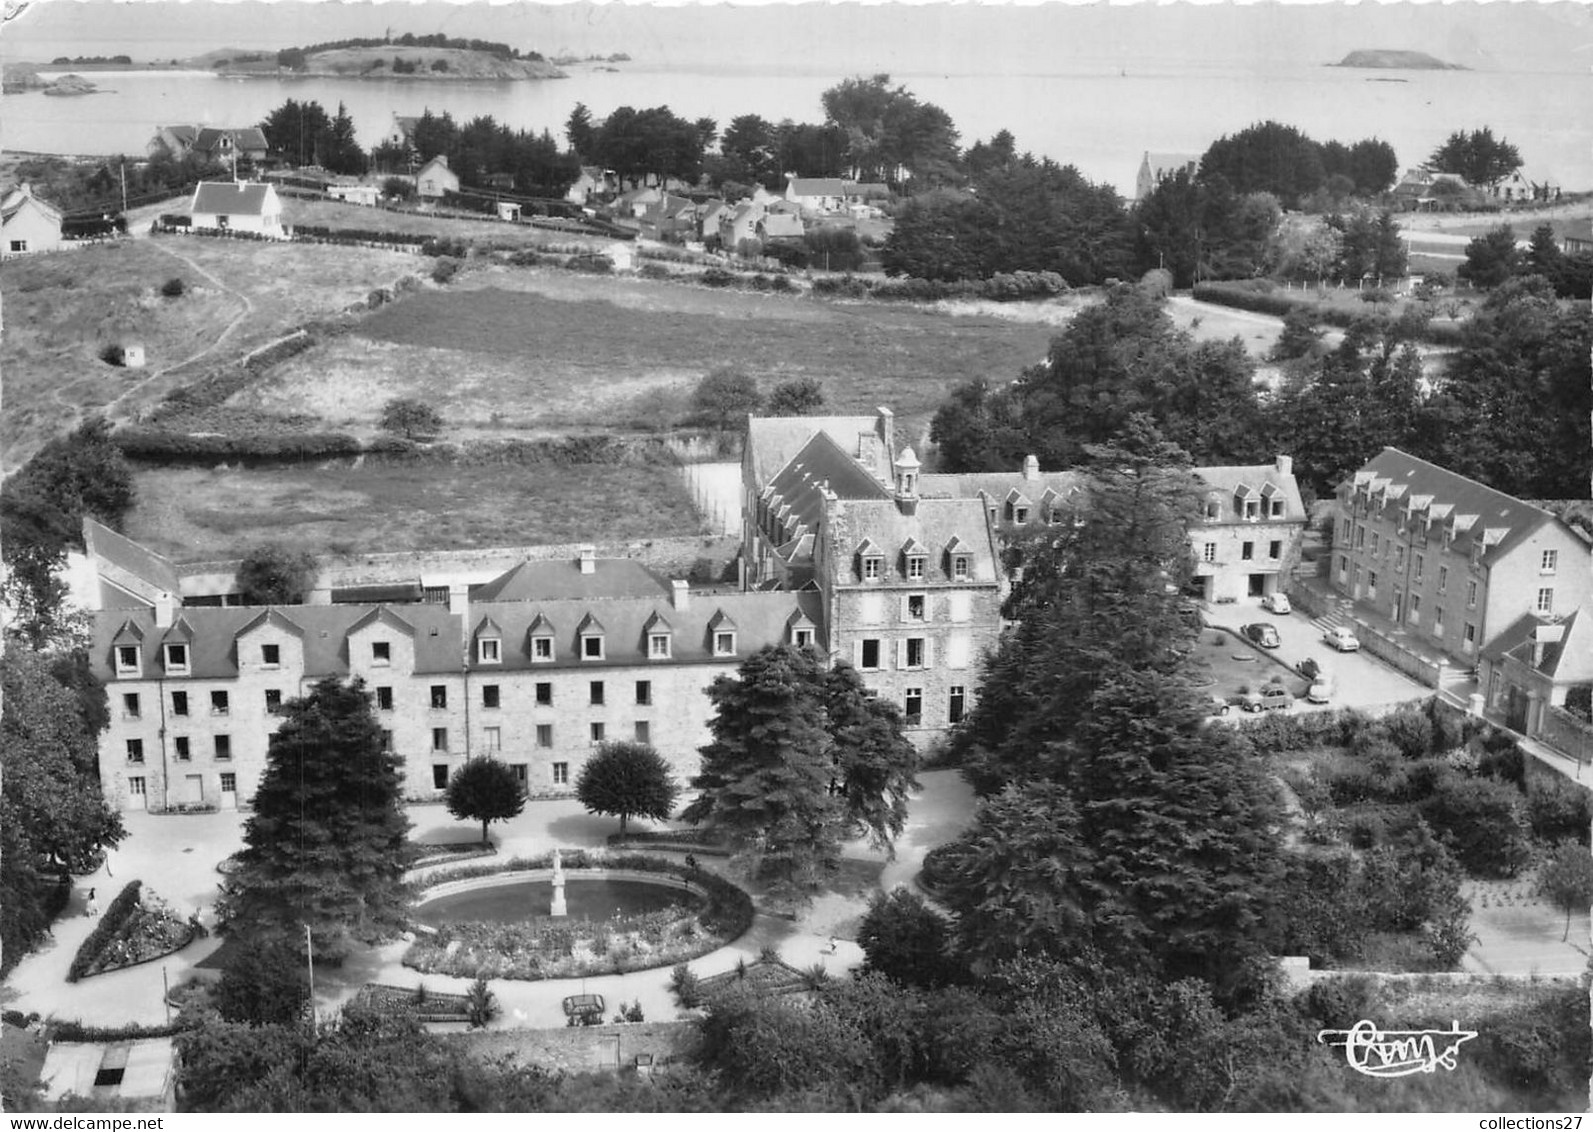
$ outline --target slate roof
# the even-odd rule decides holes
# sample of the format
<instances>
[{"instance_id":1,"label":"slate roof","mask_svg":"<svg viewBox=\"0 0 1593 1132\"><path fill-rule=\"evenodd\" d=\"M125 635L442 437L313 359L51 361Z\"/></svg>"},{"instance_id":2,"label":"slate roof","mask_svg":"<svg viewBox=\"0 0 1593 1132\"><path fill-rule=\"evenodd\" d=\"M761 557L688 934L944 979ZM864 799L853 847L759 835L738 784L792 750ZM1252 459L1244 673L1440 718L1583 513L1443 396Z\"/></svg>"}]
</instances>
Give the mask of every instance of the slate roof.
<instances>
[{"instance_id":1,"label":"slate roof","mask_svg":"<svg viewBox=\"0 0 1593 1132\"><path fill-rule=\"evenodd\" d=\"M799 197L844 197L847 193L847 182L839 178L793 178L789 183L791 195Z\"/></svg>"},{"instance_id":2,"label":"slate roof","mask_svg":"<svg viewBox=\"0 0 1593 1132\"><path fill-rule=\"evenodd\" d=\"M471 606L483 602L522 602L573 599L589 600L614 598L667 596L673 591L670 583L638 562L628 559L595 559L593 574L583 574L577 560L560 559L522 562L496 579L470 589Z\"/></svg>"},{"instance_id":3,"label":"slate roof","mask_svg":"<svg viewBox=\"0 0 1593 1132\"><path fill-rule=\"evenodd\" d=\"M83 531L86 549L91 558L98 558L155 587L174 596L179 593L180 583L176 569L169 560L86 516L83 521Z\"/></svg>"},{"instance_id":4,"label":"slate roof","mask_svg":"<svg viewBox=\"0 0 1593 1132\"><path fill-rule=\"evenodd\" d=\"M856 549L869 539L884 553L885 581L905 582L904 550L916 540L928 553L923 580L913 579L913 586L952 582L948 549L958 540L967 545L971 558L969 575L973 581L998 584L997 554L982 502L978 499L919 499L911 515L903 513L894 500L849 502L832 512L826 535L834 567L834 579L841 584L862 584Z\"/></svg>"},{"instance_id":5,"label":"slate roof","mask_svg":"<svg viewBox=\"0 0 1593 1132\"><path fill-rule=\"evenodd\" d=\"M1583 683L1593 679L1593 629L1588 628L1589 618L1583 617L1579 608L1557 622L1550 623L1531 613L1522 615L1497 637L1485 651L1490 656L1512 655L1557 682ZM1539 663L1532 666L1531 659L1534 638L1540 627L1558 631L1560 639L1546 643Z\"/></svg>"},{"instance_id":6,"label":"slate roof","mask_svg":"<svg viewBox=\"0 0 1593 1132\"><path fill-rule=\"evenodd\" d=\"M1242 515L1234 508L1234 497L1241 487L1248 488L1250 493L1268 499L1281 494L1285 505L1282 517L1267 515L1261 517L1271 521L1305 521L1309 518L1301 498L1296 478L1293 474L1280 472L1275 464L1261 465L1212 466L1192 468L1193 473L1207 488L1206 499L1219 504L1220 512L1216 519L1202 521L1219 523L1241 521Z\"/></svg>"},{"instance_id":7,"label":"slate roof","mask_svg":"<svg viewBox=\"0 0 1593 1132\"><path fill-rule=\"evenodd\" d=\"M502 661L482 666L472 655L467 663L472 670L508 671L565 668L600 670L607 668L700 663L725 663L729 658L713 656L712 627L716 618L729 619L737 633L737 663L766 645L786 643L792 621L803 616L816 625L822 624L822 596L809 592L774 591L770 592L691 592L686 610L675 609L668 598L615 598L596 606L579 599L518 603L471 604L471 616L487 615L503 629ZM530 641L535 626L538 635L552 629L555 655L553 662L531 662ZM647 633L668 630L672 638L670 659L649 659ZM581 632L602 632L605 653L601 661L581 658Z\"/></svg>"},{"instance_id":8,"label":"slate roof","mask_svg":"<svg viewBox=\"0 0 1593 1132\"><path fill-rule=\"evenodd\" d=\"M868 452L862 454L863 463L883 481L890 477L889 461L891 454L884 451L884 439L879 430L879 418L875 416L816 416L812 417L752 417L749 422L747 441L749 465L755 487L761 489L801 451L816 432L827 432L843 451L854 458L859 458L859 437L866 435L872 438Z\"/></svg>"},{"instance_id":9,"label":"slate roof","mask_svg":"<svg viewBox=\"0 0 1593 1132\"><path fill-rule=\"evenodd\" d=\"M764 234L768 238L790 238L801 237L805 230L800 217L771 210L763 218L761 222Z\"/></svg>"},{"instance_id":10,"label":"slate roof","mask_svg":"<svg viewBox=\"0 0 1593 1132\"><path fill-rule=\"evenodd\" d=\"M1491 548L1490 555L1501 556L1546 524L1561 522L1553 513L1392 447L1386 447L1347 481L1351 487L1363 487L1375 492L1380 488L1389 499L1401 499L1407 494L1429 497L1435 503L1453 507L1456 517L1453 546L1461 553L1469 553L1471 541L1478 539ZM1463 515L1472 521L1462 524L1460 520Z\"/></svg>"},{"instance_id":11,"label":"slate roof","mask_svg":"<svg viewBox=\"0 0 1593 1132\"><path fill-rule=\"evenodd\" d=\"M31 185L24 184L7 195L0 204L0 222L8 222L26 206L30 205L43 215L47 221L59 224L64 215L53 206L33 195Z\"/></svg>"},{"instance_id":12,"label":"slate roof","mask_svg":"<svg viewBox=\"0 0 1593 1132\"><path fill-rule=\"evenodd\" d=\"M1006 472L955 474L934 473L921 475L918 482L919 495L926 498L982 498L987 506L1004 503L1013 491L1019 492L1032 503L1044 502L1048 492L1065 500L1075 490L1085 487L1085 476L1075 471L1041 472L1036 480L1027 479L1021 471Z\"/></svg>"},{"instance_id":13,"label":"slate roof","mask_svg":"<svg viewBox=\"0 0 1593 1132\"><path fill-rule=\"evenodd\" d=\"M262 183L202 182L196 188L190 211L196 214L263 215L270 186Z\"/></svg>"},{"instance_id":14,"label":"slate roof","mask_svg":"<svg viewBox=\"0 0 1593 1132\"><path fill-rule=\"evenodd\" d=\"M235 148L244 151L256 150L264 151L269 147L262 131L257 127L227 128L204 127L199 129L193 140L193 148L202 152L211 152L217 148L224 137L231 136Z\"/></svg>"},{"instance_id":15,"label":"slate roof","mask_svg":"<svg viewBox=\"0 0 1593 1132\"><path fill-rule=\"evenodd\" d=\"M186 607L181 614L191 632L188 675L174 678L163 672L163 650L157 647L167 639L178 640L169 629L156 629L152 609L96 617L92 661L96 675L103 681L115 680L112 643L129 626L144 636L147 646L143 660L143 679L230 679L238 675L236 638L268 620L297 630L304 643L304 675L309 678L349 675L347 634L377 617L413 635L417 674L460 672L461 620L444 606L423 604L402 607L342 605L276 607L263 611L257 607Z\"/></svg>"},{"instance_id":16,"label":"slate roof","mask_svg":"<svg viewBox=\"0 0 1593 1132\"><path fill-rule=\"evenodd\" d=\"M815 432L803 449L768 483L761 496L765 517L761 523L783 559L789 562L810 560L813 550L813 539L824 511L826 490L840 500L878 500L891 498L891 491L844 451L828 432Z\"/></svg>"}]
</instances>

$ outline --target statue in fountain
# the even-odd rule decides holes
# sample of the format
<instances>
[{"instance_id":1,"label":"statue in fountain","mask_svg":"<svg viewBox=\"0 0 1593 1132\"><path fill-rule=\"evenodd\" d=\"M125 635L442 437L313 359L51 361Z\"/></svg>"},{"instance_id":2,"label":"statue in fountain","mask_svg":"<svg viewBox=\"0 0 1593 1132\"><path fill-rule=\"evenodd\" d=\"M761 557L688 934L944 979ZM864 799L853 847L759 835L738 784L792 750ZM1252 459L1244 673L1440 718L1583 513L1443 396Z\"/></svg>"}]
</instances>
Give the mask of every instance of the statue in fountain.
<instances>
[{"instance_id":1,"label":"statue in fountain","mask_svg":"<svg viewBox=\"0 0 1593 1132\"><path fill-rule=\"evenodd\" d=\"M560 851L556 848L553 852L552 861L552 899L550 913L551 917L563 917L567 915L565 892L565 878L562 866Z\"/></svg>"}]
</instances>

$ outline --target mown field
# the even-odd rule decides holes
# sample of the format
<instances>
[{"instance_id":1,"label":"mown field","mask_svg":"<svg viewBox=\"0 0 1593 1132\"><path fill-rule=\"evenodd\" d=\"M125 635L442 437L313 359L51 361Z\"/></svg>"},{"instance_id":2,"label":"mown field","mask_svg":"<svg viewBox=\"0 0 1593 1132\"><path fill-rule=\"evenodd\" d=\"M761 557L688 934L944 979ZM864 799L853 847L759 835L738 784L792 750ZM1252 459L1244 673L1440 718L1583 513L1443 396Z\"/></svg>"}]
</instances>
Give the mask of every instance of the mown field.
<instances>
[{"instance_id":1,"label":"mown field","mask_svg":"<svg viewBox=\"0 0 1593 1132\"><path fill-rule=\"evenodd\" d=\"M368 316L355 334L297 357L230 401L240 409L290 405L356 431L372 428L384 400L397 396L422 396L437 406L451 430L502 429L537 432L598 427L663 428L688 414L690 389L708 370L723 365L743 367L767 390L782 380L812 376L822 384L830 412L866 412L889 405L916 436L951 387L978 375L1003 383L1041 359L1068 310L1050 305L1050 321L1021 321L998 312L961 314L902 305L845 303L577 274L558 270L499 267L472 272L444 291L421 293Z\"/></svg>"},{"instance_id":2,"label":"mown field","mask_svg":"<svg viewBox=\"0 0 1593 1132\"><path fill-rule=\"evenodd\" d=\"M126 239L78 251L8 261L0 275L5 321L0 357L5 389L0 438L6 468L16 468L46 439L71 427L82 411L102 408L122 397L118 415L130 415L184 381L201 376L208 365L268 341L308 319L325 316L426 265L410 254L375 250L173 237ZM101 360L100 350L109 344L143 344L148 361L143 371L115 367ZM184 294L164 297L159 290L172 277L184 280Z\"/></svg>"},{"instance_id":3,"label":"mown field","mask_svg":"<svg viewBox=\"0 0 1593 1132\"><path fill-rule=\"evenodd\" d=\"M246 469L145 468L135 477L138 499L125 524L128 536L179 560L239 557L258 545L283 545L321 553L384 552L465 547L555 544L595 540L626 540L698 533L699 523L681 479L671 468L655 465L547 465L366 462L358 467L334 461L316 464Z\"/></svg>"}]
</instances>

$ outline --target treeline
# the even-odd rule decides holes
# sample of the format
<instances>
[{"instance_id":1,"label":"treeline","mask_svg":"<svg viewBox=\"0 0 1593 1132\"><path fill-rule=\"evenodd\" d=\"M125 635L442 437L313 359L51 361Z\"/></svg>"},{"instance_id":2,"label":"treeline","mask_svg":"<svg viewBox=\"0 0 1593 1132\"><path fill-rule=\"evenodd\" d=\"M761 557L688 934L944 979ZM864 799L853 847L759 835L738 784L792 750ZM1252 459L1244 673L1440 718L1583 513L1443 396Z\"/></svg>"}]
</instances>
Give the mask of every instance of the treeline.
<instances>
[{"instance_id":1,"label":"treeline","mask_svg":"<svg viewBox=\"0 0 1593 1132\"><path fill-rule=\"evenodd\" d=\"M179 160L164 150L147 159L116 155L91 166L49 156L24 159L15 166L15 181L29 183L37 195L65 213L121 212L124 181L129 203L188 193L199 180L227 178L231 173L224 167L191 154Z\"/></svg>"},{"instance_id":2,"label":"treeline","mask_svg":"<svg viewBox=\"0 0 1593 1132\"><path fill-rule=\"evenodd\" d=\"M57 57L52 60L51 66L72 65L131 65L132 61L129 55L116 55L114 56L97 56Z\"/></svg>"},{"instance_id":3,"label":"treeline","mask_svg":"<svg viewBox=\"0 0 1593 1132\"><path fill-rule=\"evenodd\" d=\"M507 174L515 192L534 196L561 197L579 174L579 158L561 150L547 129L538 134L527 130L515 130L486 114L459 125L447 111L436 115L428 108L416 122L407 145L384 143L373 150L372 159L378 168L395 172L442 155L465 188L495 189L494 178Z\"/></svg>"},{"instance_id":4,"label":"treeline","mask_svg":"<svg viewBox=\"0 0 1593 1132\"><path fill-rule=\"evenodd\" d=\"M358 175L367 171L367 156L357 141L354 122L341 102L335 115L329 116L317 100L301 102L290 98L267 115L259 124L270 150L294 166L319 166L337 174Z\"/></svg>"},{"instance_id":5,"label":"treeline","mask_svg":"<svg viewBox=\"0 0 1593 1132\"><path fill-rule=\"evenodd\" d=\"M276 57L279 66L297 70L304 70L309 56L329 51L358 48L402 47L466 50L488 54L503 60L527 59L540 62L544 57L536 52L527 52L523 55L519 49L504 43L471 38L450 37L440 33L416 36L410 32L395 38L358 37L278 50Z\"/></svg>"},{"instance_id":6,"label":"treeline","mask_svg":"<svg viewBox=\"0 0 1593 1132\"><path fill-rule=\"evenodd\" d=\"M1436 389L1425 382L1418 346L1430 315L1415 307L1397 319L1372 313L1349 325L1339 346L1328 350L1309 312L1290 313L1276 354L1286 376L1269 395L1257 392L1254 365L1240 340L1199 342L1175 327L1150 288L1122 285L1079 314L1052 342L1046 361L1023 372L1015 382L977 378L955 389L934 416L931 432L944 471L971 472L1018 466L1032 452L1048 468L1079 465L1088 445L1102 443L1142 413L1200 464L1268 463L1279 452L1291 454L1303 487L1320 497L1385 446L1394 446L1514 495L1529 498L1585 498L1593 396L1593 311L1557 302L1551 283L1533 276L1508 280L1488 296L1471 320L1455 332L1458 347Z\"/></svg>"},{"instance_id":7,"label":"treeline","mask_svg":"<svg viewBox=\"0 0 1593 1132\"><path fill-rule=\"evenodd\" d=\"M1372 198L1393 188L1399 171L1396 153L1386 142L1373 138L1346 144L1335 141L1318 143L1296 128L1269 120L1213 142L1201 159L1199 177L1205 180L1222 177L1237 194L1262 192L1274 195L1285 209L1308 208L1318 193L1333 201L1353 196Z\"/></svg>"}]
</instances>

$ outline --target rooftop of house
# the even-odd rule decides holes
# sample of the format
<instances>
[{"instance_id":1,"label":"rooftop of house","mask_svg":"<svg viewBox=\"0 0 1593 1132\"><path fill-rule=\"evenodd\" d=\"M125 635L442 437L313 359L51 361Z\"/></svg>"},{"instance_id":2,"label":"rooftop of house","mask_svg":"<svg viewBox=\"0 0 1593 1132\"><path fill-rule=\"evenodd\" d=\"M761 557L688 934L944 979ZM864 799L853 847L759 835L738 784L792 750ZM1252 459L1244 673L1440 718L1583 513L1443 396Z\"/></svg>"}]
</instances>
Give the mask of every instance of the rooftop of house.
<instances>
[{"instance_id":1,"label":"rooftop of house","mask_svg":"<svg viewBox=\"0 0 1593 1132\"><path fill-rule=\"evenodd\" d=\"M889 410L882 410L873 416L751 417L749 421L743 466L751 476L751 486L759 491L802 450L817 432L827 433L842 451L858 461L882 483L891 479L890 454L885 446L890 425Z\"/></svg>"},{"instance_id":2,"label":"rooftop of house","mask_svg":"<svg viewBox=\"0 0 1593 1132\"><path fill-rule=\"evenodd\" d=\"M86 553L92 558L97 558L156 589L174 595L181 591L178 571L170 560L91 518L85 517L83 521L83 531Z\"/></svg>"},{"instance_id":3,"label":"rooftop of house","mask_svg":"<svg viewBox=\"0 0 1593 1132\"><path fill-rule=\"evenodd\" d=\"M274 197L274 189L268 184L252 182L200 182L196 189L191 208L194 214L263 215L268 200Z\"/></svg>"},{"instance_id":4,"label":"rooftop of house","mask_svg":"<svg viewBox=\"0 0 1593 1132\"><path fill-rule=\"evenodd\" d=\"M1250 494L1261 499L1282 498L1284 509L1281 516L1265 512L1265 516L1275 521L1304 522L1309 518L1300 495L1296 478L1292 471L1292 459L1281 455L1273 464L1263 465L1208 466L1192 468L1193 474L1209 488L1206 497L1207 506L1215 505L1215 513L1207 513L1207 522L1236 522L1246 518L1238 503L1243 495Z\"/></svg>"},{"instance_id":5,"label":"rooftop of house","mask_svg":"<svg viewBox=\"0 0 1593 1132\"><path fill-rule=\"evenodd\" d=\"M1468 552L1473 541L1480 538L1494 556L1502 555L1546 524L1561 522L1553 513L1392 447L1386 447L1340 486L1352 492L1358 489L1402 508L1409 502L1412 510L1453 525L1454 545L1463 552Z\"/></svg>"},{"instance_id":6,"label":"rooftop of house","mask_svg":"<svg viewBox=\"0 0 1593 1132\"><path fill-rule=\"evenodd\" d=\"M226 138L230 138L234 147L239 149L264 151L269 147L263 133L258 127L230 128L204 127L198 129L192 143L195 148L202 151L214 150Z\"/></svg>"},{"instance_id":7,"label":"rooftop of house","mask_svg":"<svg viewBox=\"0 0 1593 1132\"><path fill-rule=\"evenodd\" d=\"M32 207L48 219L60 223L63 214L53 206L34 195L31 184L24 183L12 191L0 202L0 222L9 221L25 207Z\"/></svg>"},{"instance_id":8,"label":"rooftop of house","mask_svg":"<svg viewBox=\"0 0 1593 1132\"><path fill-rule=\"evenodd\" d=\"M470 588L471 603L533 602L572 599L587 601L609 599L667 596L671 591L670 583L638 562L628 559L602 559L583 554L579 559L524 561L490 582Z\"/></svg>"},{"instance_id":9,"label":"rooftop of house","mask_svg":"<svg viewBox=\"0 0 1593 1132\"><path fill-rule=\"evenodd\" d=\"M850 183L840 178L804 178L794 177L789 180L789 188L792 195L802 197L846 196Z\"/></svg>"},{"instance_id":10,"label":"rooftop of house","mask_svg":"<svg viewBox=\"0 0 1593 1132\"><path fill-rule=\"evenodd\" d=\"M1531 613L1523 615L1508 627L1488 648L1489 653L1514 657L1557 683L1586 683L1593 680L1593 630L1579 608L1561 619L1550 621Z\"/></svg>"},{"instance_id":11,"label":"rooftop of house","mask_svg":"<svg viewBox=\"0 0 1593 1132\"><path fill-rule=\"evenodd\" d=\"M1084 474L1074 471L1042 472L1035 456L1029 456L1020 470L1008 472L969 473L929 473L919 477L919 493L925 497L950 498L983 498L989 506L1003 503L1016 496L1034 506L1043 502L1048 494L1066 499L1082 488L1085 482Z\"/></svg>"},{"instance_id":12,"label":"rooftop of house","mask_svg":"<svg viewBox=\"0 0 1593 1132\"><path fill-rule=\"evenodd\" d=\"M966 585L966 580L954 578L954 556L968 556L968 580L995 585L1000 581L997 553L983 502L978 499L918 499L908 508L893 499L851 501L832 507L825 535L836 570L836 580L843 584L864 584L862 558L874 553L883 558L884 580L920 584L955 581ZM910 551L925 558L923 578L909 578L906 560Z\"/></svg>"}]
</instances>

